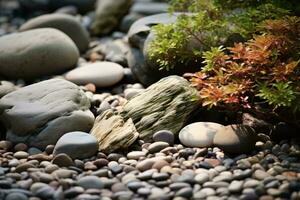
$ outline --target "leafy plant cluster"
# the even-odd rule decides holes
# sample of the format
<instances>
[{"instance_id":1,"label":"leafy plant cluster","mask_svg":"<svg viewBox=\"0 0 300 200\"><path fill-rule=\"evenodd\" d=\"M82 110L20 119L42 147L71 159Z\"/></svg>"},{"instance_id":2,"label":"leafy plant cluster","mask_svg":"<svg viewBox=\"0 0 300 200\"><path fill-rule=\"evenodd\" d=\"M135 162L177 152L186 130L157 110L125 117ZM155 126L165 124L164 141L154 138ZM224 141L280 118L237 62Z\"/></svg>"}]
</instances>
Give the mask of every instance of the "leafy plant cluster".
<instances>
[{"instance_id":1,"label":"leafy plant cluster","mask_svg":"<svg viewBox=\"0 0 300 200\"><path fill-rule=\"evenodd\" d=\"M172 12L177 11L188 11L189 14L184 14L178 17L177 22L172 24L162 24L152 27L156 37L151 43L149 49L150 58L156 60L160 68L170 70L168 69L188 64L198 64L202 59L203 52L208 50L212 47L216 47L221 45L230 46L232 42L228 39L238 33L239 37L233 39L238 41L251 38L252 34L256 32L256 27L263 21L267 19L278 19L289 14L289 11L276 6L276 4L262 3L255 7L246 7L248 4L236 9L237 4L232 4L232 9L227 9L226 5L224 1L210 0L173 0Z\"/></svg>"},{"instance_id":2,"label":"leafy plant cluster","mask_svg":"<svg viewBox=\"0 0 300 200\"><path fill-rule=\"evenodd\" d=\"M205 59L204 66L201 71L194 74L187 74L193 86L197 88L201 97L203 106L210 107L216 107L236 110L251 109L258 112L261 108L279 115L284 108L284 112L291 111L300 111L300 104L299 100L300 94L300 71L299 67L300 51L300 17L293 16L275 20L266 20L260 27L260 34L255 35L254 38L244 43L237 43L231 48L214 47L203 54Z\"/></svg>"}]
</instances>

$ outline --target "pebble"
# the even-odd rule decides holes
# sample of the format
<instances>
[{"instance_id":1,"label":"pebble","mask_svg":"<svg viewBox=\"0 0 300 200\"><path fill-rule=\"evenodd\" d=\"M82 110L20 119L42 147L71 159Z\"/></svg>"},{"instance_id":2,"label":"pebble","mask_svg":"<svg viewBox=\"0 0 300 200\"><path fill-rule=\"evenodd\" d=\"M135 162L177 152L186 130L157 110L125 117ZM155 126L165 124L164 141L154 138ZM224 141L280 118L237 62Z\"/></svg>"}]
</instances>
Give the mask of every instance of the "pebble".
<instances>
[{"instance_id":1,"label":"pebble","mask_svg":"<svg viewBox=\"0 0 300 200\"><path fill-rule=\"evenodd\" d=\"M127 158L130 159L139 160L139 158L144 157L146 156L146 152L142 151L131 151L133 152L130 152L127 154Z\"/></svg>"},{"instance_id":2,"label":"pebble","mask_svg":"<svg viewBox=\"0 0 300 200\"><path fill-rule=\"evenodd\" d=\"M121 165L119 165L116 161L112 161L108 163L108 168L115 174L117 174L121 172L123 168Z\"/></svg>"},{"instance_id":3,"label":"pebble","mask_svg":"<svg viewBox=\"0 0 300 200\"><path fill-rule=\"evenodd\" d=\"M243 181L237 181L235 180L231 182L228 188L230 192L235 193L240 192L243 188Z\"/></svg>"},{"instance_id":4,"label":"pebble","mask_svg":"<svg viewBox=\"0 0 300 200\"><path fill-rule=\"evenodd\" d=\"M28 198L25 194L21 193L9 193L5 198L5 200L28 200Z\"/></svg>"},{"instance_id":5,"label":"pebble","mask_svg":"<svg viewBox=\"0 0 300 200\"><path fill-rule=\"evenodd\" d=\"M26 152L22 151L19 151L15 153L14 154L13 156L18 159L23 159L28 157L30 155Z\"/></svg>"},{"instance_id":6,"label":"pebble","mask_svg":"<svg viewBox=\"0 0 300 200\"><path fill-rule=\"evenodd\" d=\"M105 186L104 185L100 178L96 176L86 176L81 178L77 181L77 185L85 189L101 189Z\"/></svg>"},{"instance_id":7,"label":"pebble","mask_svg":"<svg viewBox=\"0 0 300 200\"><path fill-rule=\"evenodd\" d=\"M73 165L74 164L72 160L68 155L64 153L59 153L61 154L57 154L53 159L52 163L58 165L60 167L68 167Z\"/></svg>"},{"instance_id":8,"label":"pebble","mask_svg":"<svg viewBox=\"0 0 300 200\"><path fill-rule=\"evenodd\" d=\"M154 153L158 152L167 147L169 147L169 144L165 142L155 142L151 144L148 148L148 149L150 153Z\"/></svg>"},{"instance_id":9,"label":"pebble","mask_svg":"<svg viewBox=\"0 0 300 200\"><path fill-rule=\"evenodd\" d=\"M263 180L268 177L270 177L270 176L267 172L260 170L256 170L253 174L253 178L257 179L258 180Z\"/></svg>"},{"instance_id":10,"label":"pebble","mask_svg":"<svg viewBox=\"0 0 300 200\"><path fill-rule=\"evenodd\" d=\"M201 174L197 174L195 177L195 181L200 184L202 184L208 181L209 181L209 175L206 173L199 173Z\"/></svg>"},{"instance_id":11,"label":"pebble","mask_svg":"<svg viewBox=\"0 0 300 200\"><path fill-rule=\"evenodd\" d=\"M174 133L170 132L172 131L164 130L160 130L162 131L157 131L157 132L153 134L153 140L156 142L165 142L169 144L171 147L174 143L175 137L174 138Z\"/></svg>"}]
</instances>

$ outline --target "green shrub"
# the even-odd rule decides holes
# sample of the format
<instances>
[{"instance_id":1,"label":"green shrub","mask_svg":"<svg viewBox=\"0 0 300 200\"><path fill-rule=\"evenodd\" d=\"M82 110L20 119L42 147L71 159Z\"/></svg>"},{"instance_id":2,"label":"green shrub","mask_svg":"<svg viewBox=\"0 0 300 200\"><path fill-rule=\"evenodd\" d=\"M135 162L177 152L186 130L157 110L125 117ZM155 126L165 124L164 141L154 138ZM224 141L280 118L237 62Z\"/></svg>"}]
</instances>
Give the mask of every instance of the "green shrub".
<instances>
[{"instance_id":1,"label":"green shrub","mask_svg":"<svg viewBox=\"0 0 300 200\"><path fill-rule=\"evenodd\" d=\"M243 4L240 9L236 9L237 5L232 3L233 9L224 8L226 4L222 1L206 0L175 0L173 4L171 11L188 11L194 14L184 14L178 18L176 23L166 25L162 24L152 27L155 34L155 39L150 43L149 52L151 58L156 60L160 69L168 69L180 66L185 66L185 64L198 63L202 58L204 51L208 51L212 47L217 47L221 45L229 46L230 44L227 40L234 35L239 34L240 36L237 41L251 38L252 34L256 32L256 27L263 21L267 19L277 19L289 14L289 11L276 6L276 4L261 4L256 7L247 7L248 4Z\"/></svg>"}]
</instances>

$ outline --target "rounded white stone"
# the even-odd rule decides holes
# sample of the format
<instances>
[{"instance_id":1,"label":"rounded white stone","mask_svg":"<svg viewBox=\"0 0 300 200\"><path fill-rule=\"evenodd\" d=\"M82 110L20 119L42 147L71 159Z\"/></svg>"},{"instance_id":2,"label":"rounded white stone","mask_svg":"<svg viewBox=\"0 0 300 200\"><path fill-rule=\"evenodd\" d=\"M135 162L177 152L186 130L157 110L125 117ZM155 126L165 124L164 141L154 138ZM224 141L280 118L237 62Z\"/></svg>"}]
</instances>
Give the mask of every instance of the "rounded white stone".
<instances>
[{"instance_id":1,"label":"rounded white stone","mask_svg":"<svg viewBox=\"0 0 300 200\"><path fill-rule=\"evenodd\" d=\"M124 70L122 66L116 63L110 62L96 62L94 63L85 65L81 67L75 69L71 71L66 74L66 79L76 84L81 85L92 83L96 85L98 87L107 87L115 85L117 83L123 79L124 74Z\"/></svg>"},{"instance_id":2,"label":"rounded white stone","mask_svg":"<svg viewBox=\"0 0 300 200\"><path fill-rule=\"evenodd\" d=\"M179 135L179 139L182 144L189 147L198 147L202 148L205 147L209 147L213 145L213 140L216 133L220 128L225 127L222 125L217 123L209 122L197 122L186 126L180 131Z\"/></svg>"}]
</instances>

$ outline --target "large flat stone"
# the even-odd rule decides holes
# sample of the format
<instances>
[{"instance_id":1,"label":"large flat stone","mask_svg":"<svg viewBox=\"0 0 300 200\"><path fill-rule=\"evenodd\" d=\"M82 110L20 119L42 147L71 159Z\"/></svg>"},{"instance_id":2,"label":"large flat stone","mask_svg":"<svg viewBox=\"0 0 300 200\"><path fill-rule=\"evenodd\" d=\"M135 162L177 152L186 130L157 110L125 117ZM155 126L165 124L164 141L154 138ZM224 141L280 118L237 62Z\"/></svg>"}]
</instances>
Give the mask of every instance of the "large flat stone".
<instances>
[{"instance_id":1,"label":"large flat stone","mask_svg":"<svg viewBox=\"0 0 300 200\"><path fill-rule=\"evenodd\" d=\"M50 144L55 144L60 137L66 133L74 131L82 131L89 132L89 131L93 125L94 119L93 114L89 111L90 103L83 91L77 86L69 81L58 79L49 80L30 85L10 93L0 99L0 119L7 129L6 136L7 140L17 143L22 142L40 148L44 148Z\"/></svg>"}]
</instances>

